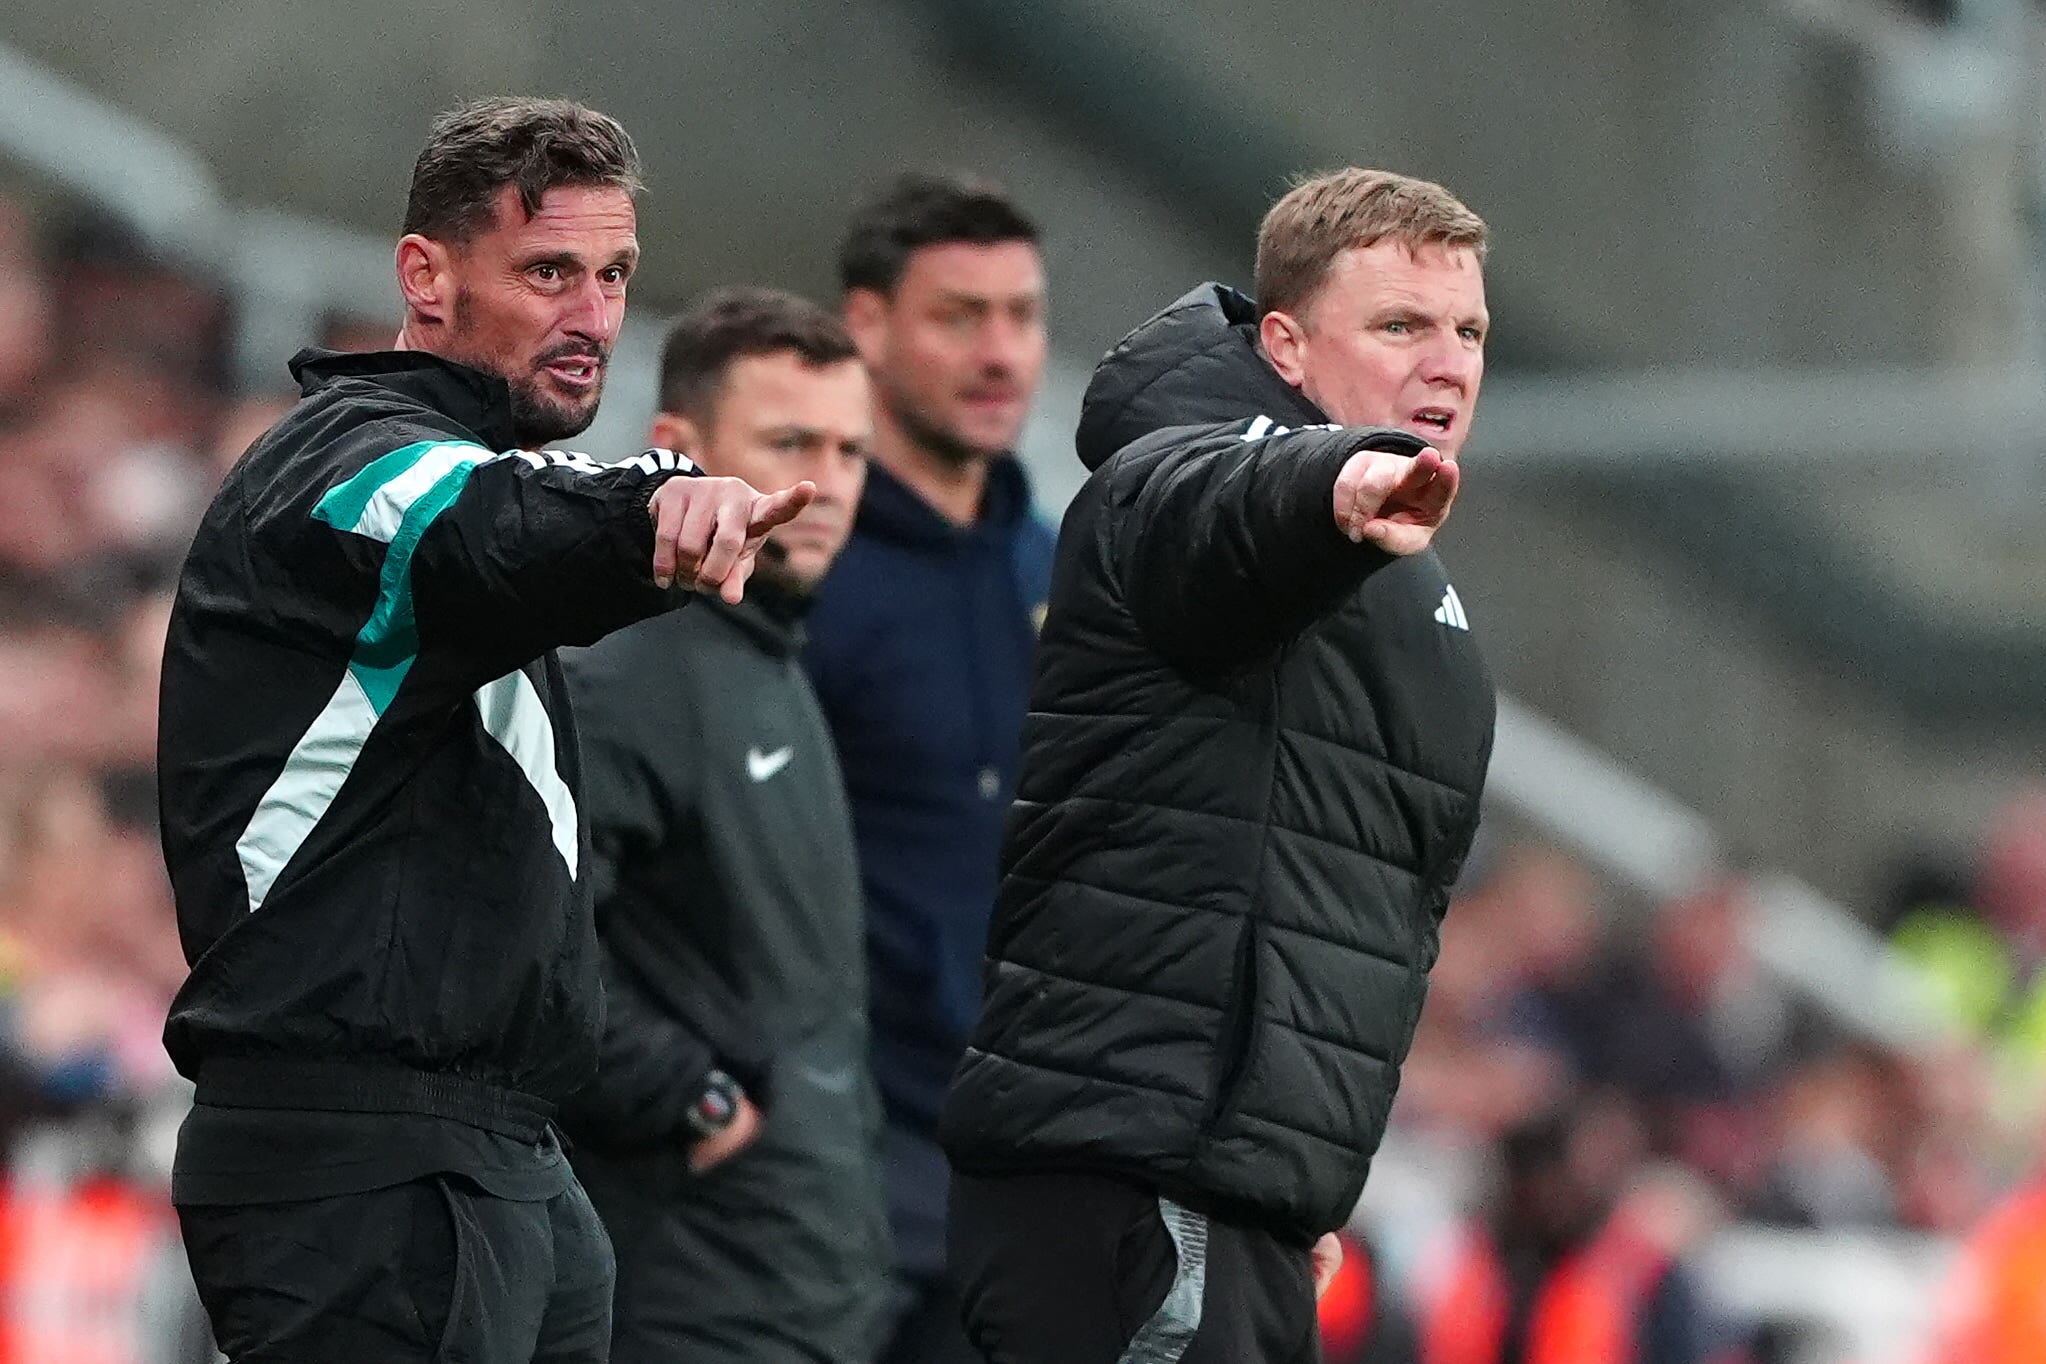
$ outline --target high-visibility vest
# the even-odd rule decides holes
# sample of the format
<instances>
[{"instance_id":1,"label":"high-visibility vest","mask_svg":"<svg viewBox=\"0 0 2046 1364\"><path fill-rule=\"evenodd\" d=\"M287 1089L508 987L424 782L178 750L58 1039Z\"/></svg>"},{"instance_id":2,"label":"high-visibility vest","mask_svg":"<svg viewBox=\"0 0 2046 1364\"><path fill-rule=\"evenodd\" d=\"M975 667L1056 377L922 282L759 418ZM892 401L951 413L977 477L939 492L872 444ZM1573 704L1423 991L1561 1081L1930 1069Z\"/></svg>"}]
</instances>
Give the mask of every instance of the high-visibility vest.
<instances>
[{"instance_id":1,"label":"high-visibility vest","mask_svg":"<svg viewBox=\"0 0 2046 1364\"><path fill-rule=\"evenodd\" d=\"M1975 913L1925 908L1910 915L1893 930L1892 946L1918 973L1934 1010L1984 1046L1992 1071L1990 1109L2000 1128L2017 1135L2026 1153L2031 1150L2031 1137L2046 1118L2046 972L2029 969L2002 934Z\"/></svg>"},{"instance_id":2,"label":"high-visibility vest","mask_svg":"<svg viewBox=\"0 0 2046 1364\"><path fill-rule=\"evenodd\" d=\"M135 1364L149 1357L156 1343L146 1339L142 1309L152 1270L174 1233L171 1210L164 1196L109 1177L74 1184L0 1183L0 1364Z\"/></svg>"},{"instance_id":3,"label":"high-visibility vest","mask_svg":"<svg viewBox=\"0 0 2046 1364\"><path fill-rule=\"evenodd\" d=\"M1635 1364L1644 1311L1671 1264L1666 1253L1626 1227L1611 1224L1589 1243L1561 1260L1538 1287L1527 1330L1525 1364ZM1462 1238L1438 1295L1422 1320L1422 1364L1501 1364L1513 1308L1510 1286L1489 1234L1473 1227Z\"/></svg>"},{"instance_id":4,"label":"high-visibility vest","mask_svg":"<svg viewBox=\"0 0 2046 1364\"><path fill-rule=\"evenodd\" d=\"M2035 1364L2046 1359L2046 1183L2021 1192L1992 1213L1969 1238L1939 1303L1940 1328L1931 1358L1938 1364Z\"/></svg>"}]
</instances>

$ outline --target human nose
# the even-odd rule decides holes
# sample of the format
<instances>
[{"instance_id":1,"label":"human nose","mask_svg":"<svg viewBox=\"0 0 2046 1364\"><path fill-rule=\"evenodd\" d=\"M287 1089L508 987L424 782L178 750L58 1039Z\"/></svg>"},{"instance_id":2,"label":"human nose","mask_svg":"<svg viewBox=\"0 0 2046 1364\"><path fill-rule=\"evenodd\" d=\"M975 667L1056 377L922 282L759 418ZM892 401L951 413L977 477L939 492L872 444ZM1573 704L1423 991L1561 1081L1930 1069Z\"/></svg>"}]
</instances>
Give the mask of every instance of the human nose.
<instances>
[{"instance_id":1,"label":"human nose","mask_svg":"<svg viewBox=\"0 0 2046 1364\"><path fill-rule=\"evenodd\" d=\"M585 279L573 293L564 325L570 331L597 341L607 347L614 344L622 325L623 299L606 290L598 279L593 276Z\"/></svg>"},{"instance_id":2,"label":"human nose","mask_svg":"<svg viewBox=\"0 0 2046 1364\"><path fill-rule=\"evenodd\" d=\"M861 457L827 449L806 460L798 476L815 484L817 492L813 505L847 507L857 502L864 479L865 461Z\"/></svg>"},{"instance_id":3,"label":"human nose","mask_svg":"<svg viewBox=\"0 0 2046 1364\"><path fill-rule=\"evenodd\" d=\"M1423 356L1422 379L1429 384L1451 387L1466 391L1473 387L1482 371L1482 352L1478 347L1459 336L1452 335L1445 340L1429 347Z\"/></svg>"},{"instance_id":4,"label":"human nose","mask_svg":"<svg viewBox=\"0 0 2046 1364\"><path fill-rule=\"evenodd\" d=\"M998 314L979 330L978 357L983 368L1008 372L1025 369L1033 348L1044 344L1043 330L1039 324Z\"/></svg>"}]
</instances>

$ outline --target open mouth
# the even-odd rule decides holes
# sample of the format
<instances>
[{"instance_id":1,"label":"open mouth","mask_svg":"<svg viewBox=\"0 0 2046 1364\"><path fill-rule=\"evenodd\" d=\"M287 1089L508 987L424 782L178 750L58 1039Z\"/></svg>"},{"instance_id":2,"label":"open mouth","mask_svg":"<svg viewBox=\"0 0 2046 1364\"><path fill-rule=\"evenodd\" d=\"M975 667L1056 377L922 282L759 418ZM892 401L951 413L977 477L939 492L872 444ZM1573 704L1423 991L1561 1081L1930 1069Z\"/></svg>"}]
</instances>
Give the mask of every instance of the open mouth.
<instances>
[{"instance_id":1,"label":"open mouth","mask_svg":"<svg viewBox=\"0 0 2046 1364\"><path fill-rule=\"evenodd\" d=\"M594 357L563 357L548 362L544 367L547 373L566 386L574 388L585 388L594 386L602 373L602 362Z\"/></svg>"},{"instance_id":2,"label":"open mouth","mask_svg":"<svg viewBox=\"0 0 2046 1364\"><path fill-rule=\"evenodd\" d=\"M1452 409L1440 407L1428 407L1414 411L1411 419L1418 434L1446 435L1453 427L1456 414Z\"/></svg>"}]
</instances>

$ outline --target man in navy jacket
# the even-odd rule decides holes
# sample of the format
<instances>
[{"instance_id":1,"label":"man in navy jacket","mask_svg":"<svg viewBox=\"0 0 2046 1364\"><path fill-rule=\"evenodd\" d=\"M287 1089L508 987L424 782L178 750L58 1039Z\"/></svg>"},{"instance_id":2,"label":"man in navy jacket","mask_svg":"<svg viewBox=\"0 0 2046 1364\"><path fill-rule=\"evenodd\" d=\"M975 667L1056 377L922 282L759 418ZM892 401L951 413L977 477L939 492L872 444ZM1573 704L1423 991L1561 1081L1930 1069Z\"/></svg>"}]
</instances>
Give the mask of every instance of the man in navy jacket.
<instances>
[{"instance_id":1,"label":"man in navy jacket","mask_svg":"<svg viewBox=\"0 0 2046 1364\"><path fill-rule=\"evenodd\" d=\"M1053 534L1034 514L1023 472L1011 453L1046 358L1043 272L1033 223L997 188L957 178L907 175L853 220L840 253L845 318L875 383L875 444L866 492L851 539L821 589L811 615L807 661L846 775L867 906L873 1060L885 1112L884 1154L895 1254L898 1321L886 1361L972 1359L958 1325L956 1300L944 1277L945 1159L935 1140L939 1106L980 1007L980 964L996 888L995 863L1017 768L1037 622L1047 597Z\"/></svg>"}]
</instances>

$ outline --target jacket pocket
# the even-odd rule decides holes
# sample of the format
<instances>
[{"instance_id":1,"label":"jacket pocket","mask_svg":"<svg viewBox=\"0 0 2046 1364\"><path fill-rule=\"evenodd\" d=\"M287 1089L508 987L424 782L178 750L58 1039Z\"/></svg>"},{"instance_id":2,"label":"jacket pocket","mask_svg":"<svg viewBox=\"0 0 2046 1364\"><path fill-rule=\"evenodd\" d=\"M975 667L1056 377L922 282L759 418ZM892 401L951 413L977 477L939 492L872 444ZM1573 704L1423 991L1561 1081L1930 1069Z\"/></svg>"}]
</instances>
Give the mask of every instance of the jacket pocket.
<instances>
[{"instance_id":1,"label":"jacket pocket","mask_svg":"<svg viewBox=\"0 0 2046 1364\"><path fill-rule=\"evenodd\" d=\"M1218 1131L1235 1111L1260 1028L1258 1021L1259 1000L1257 956L1261 936L1258 921L1247 912L1242 921L1228 1000L1218 1033L1215 1090L1203 1131L1209 1137Z\"/></svg>"}]
</instances>

